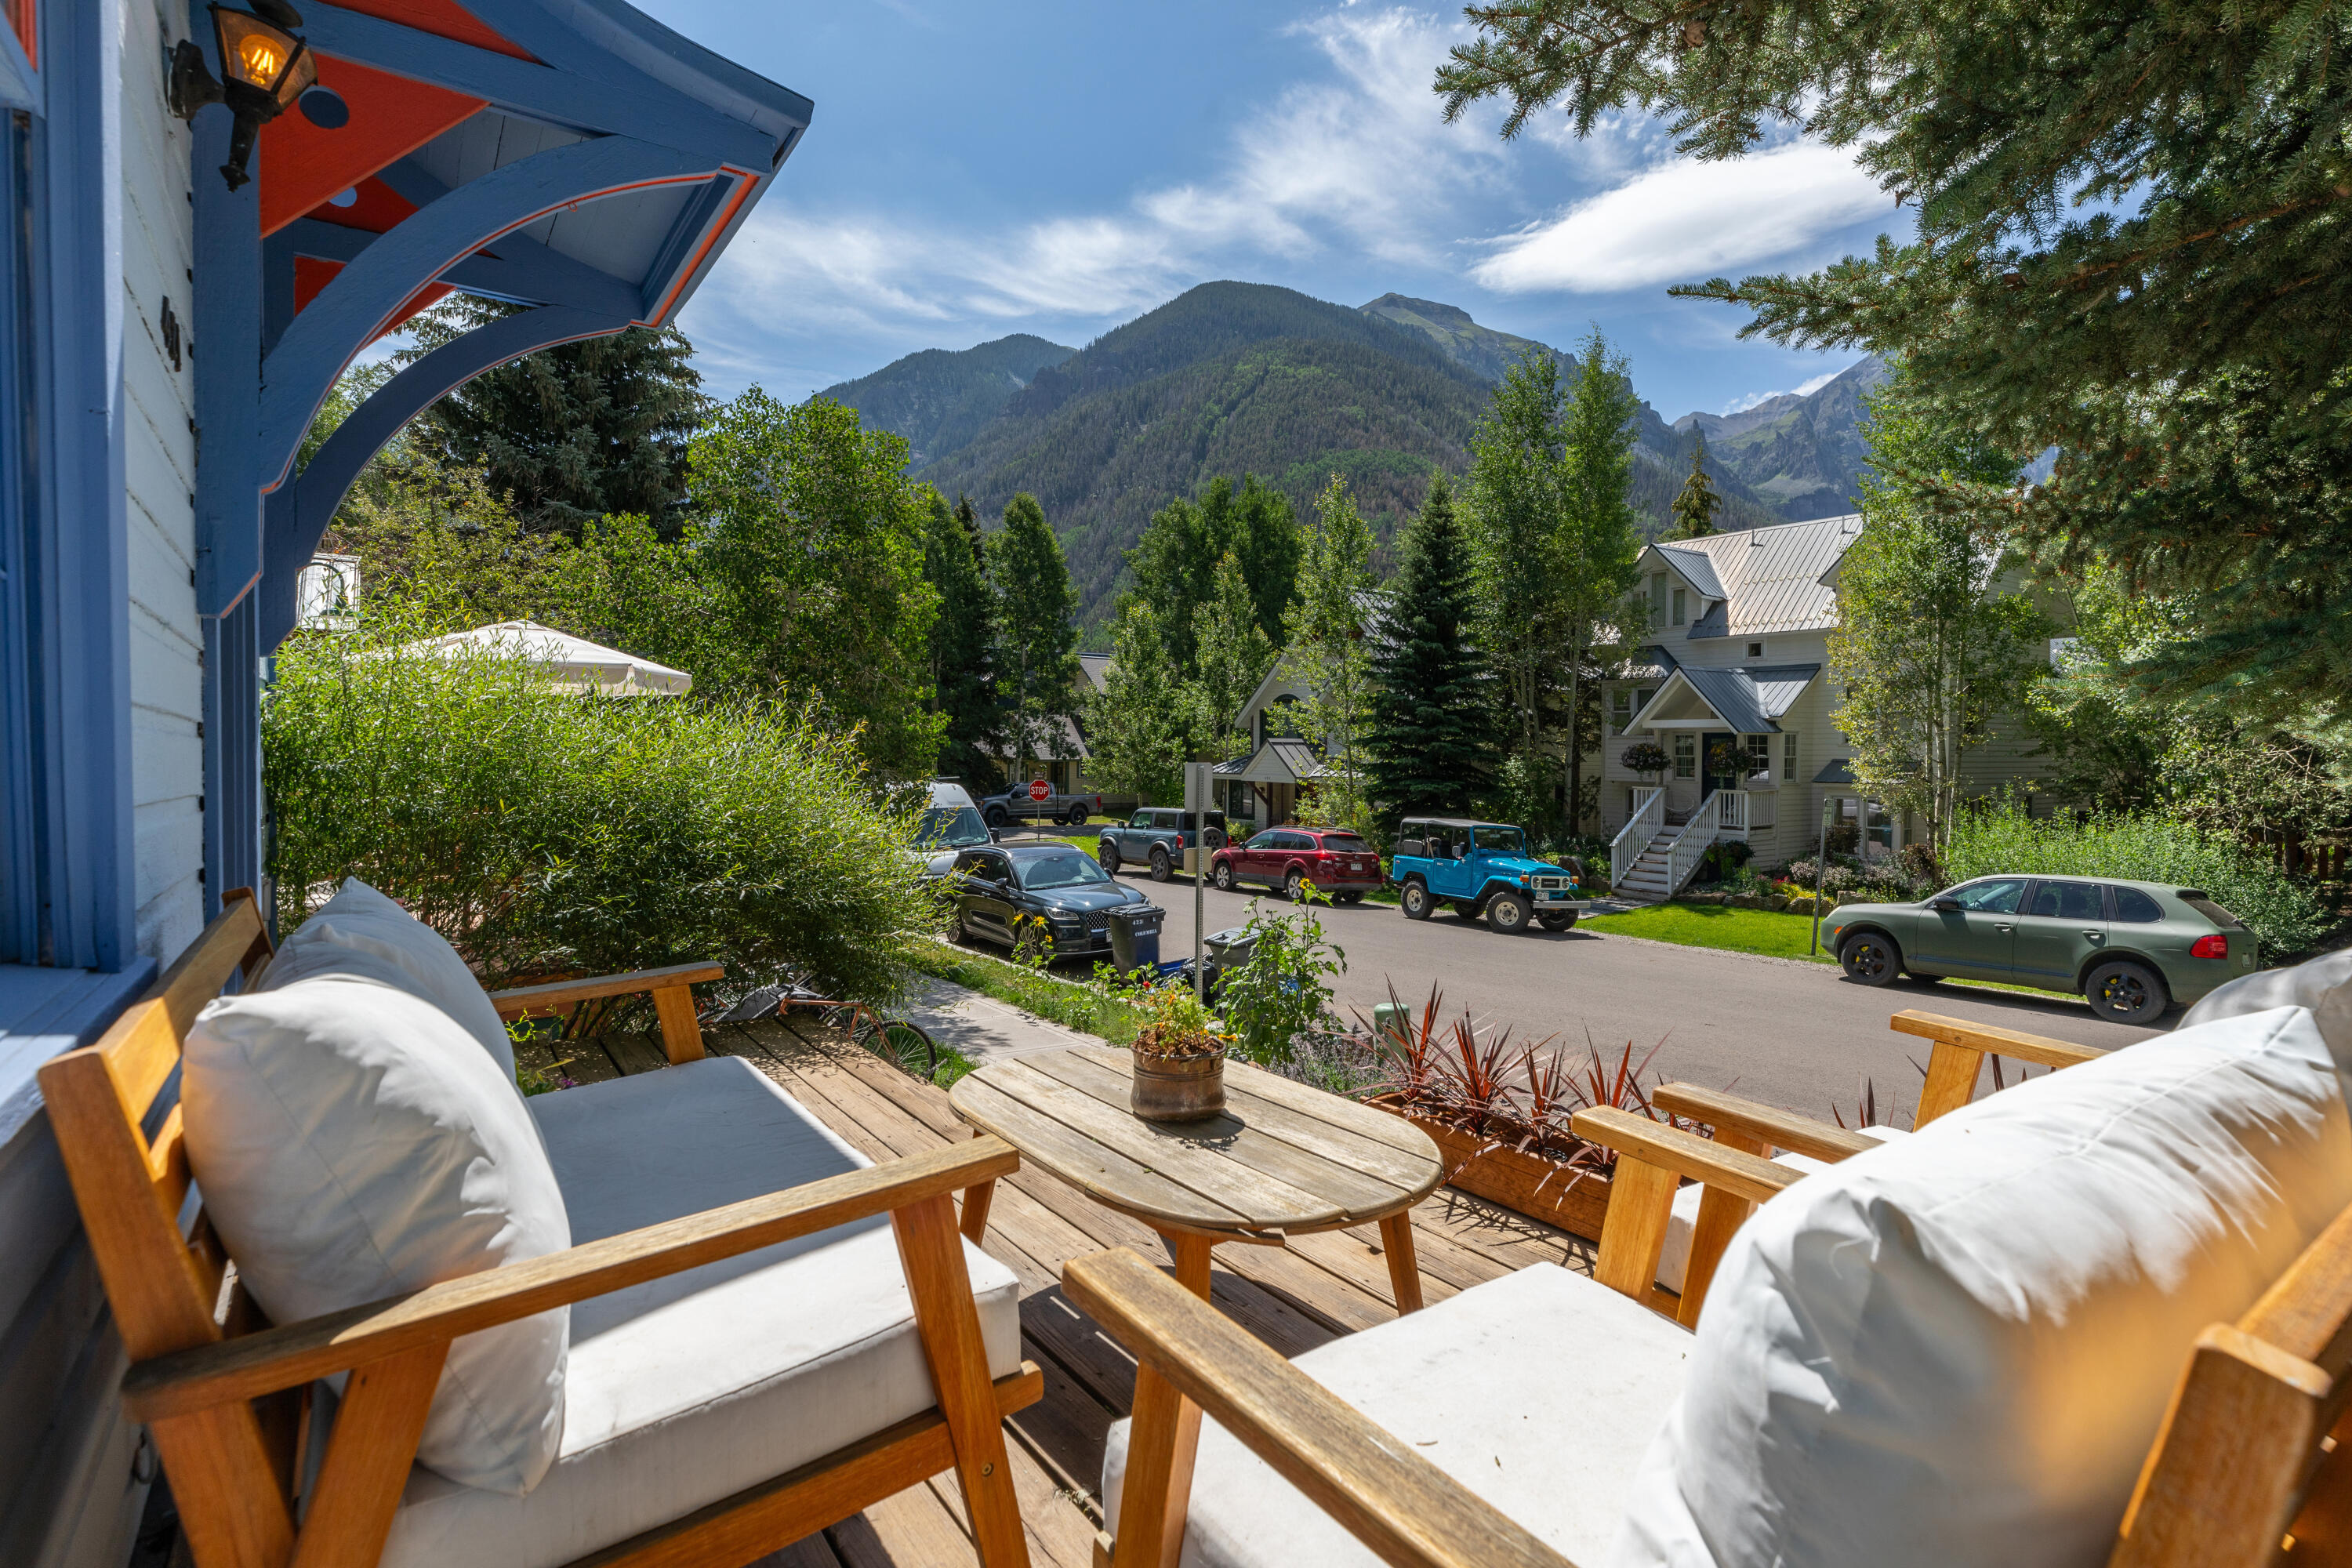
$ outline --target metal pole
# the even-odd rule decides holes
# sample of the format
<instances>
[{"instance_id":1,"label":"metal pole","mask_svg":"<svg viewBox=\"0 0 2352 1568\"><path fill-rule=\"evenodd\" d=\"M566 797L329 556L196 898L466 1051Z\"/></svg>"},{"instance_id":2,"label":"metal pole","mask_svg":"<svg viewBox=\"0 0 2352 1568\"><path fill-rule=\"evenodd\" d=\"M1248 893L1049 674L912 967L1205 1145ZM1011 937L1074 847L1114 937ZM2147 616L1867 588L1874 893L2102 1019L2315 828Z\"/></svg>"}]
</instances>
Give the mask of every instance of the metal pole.
<instances>
[{"instance_id":1,"label":"metal pole","mask_svg":"<svg viewBox=\"0 0 2352 1568\"><path fill-rule=\"evenodd\" d=\"M1811 936L1809 952L1816 953L1820 951L1819 937L1825 873L1827 825L1830 812L1835 803L1832 798L1823 801L1819 822L1820 839L1816 865L1816 889L1813 903Z\"/></svg>"},{"instance_id":2,"label":"metal pole","mask_svg":"<svg viewBox=\"0 0 2352 1568\"><path fill-rule=\"evenodd\" d=\"M1205 971L1203 962L1204 895L1206 855L1205 821L1210 784L1210 765L1202 762L1186 763L1185 807L1192 819L1193 840L1192 869L1195 891L1195 913L1192 963L1195 976L1196 998L1205 1006Z\"/></svg>"}]
</instances>

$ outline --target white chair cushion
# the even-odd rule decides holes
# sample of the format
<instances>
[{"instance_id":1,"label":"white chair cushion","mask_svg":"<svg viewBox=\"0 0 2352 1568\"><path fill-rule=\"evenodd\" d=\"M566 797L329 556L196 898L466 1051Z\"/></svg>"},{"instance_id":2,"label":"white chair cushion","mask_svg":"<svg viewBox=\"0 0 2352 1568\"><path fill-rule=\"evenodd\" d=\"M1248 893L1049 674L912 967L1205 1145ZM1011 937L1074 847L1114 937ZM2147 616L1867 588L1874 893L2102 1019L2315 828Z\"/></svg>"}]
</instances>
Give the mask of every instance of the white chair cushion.
<instances>
[{"instance_id":1,"label":"white chair cushion","mask_svg":"<svg viewBox=\"0 0 2352 1568\"><path fill-rule=\"evenodd\" d=\"M1679 1295L1683 1289L1687 1268L1691 1241L1705 1188L1694 1182L1679 1188L1672 1203L1669 1223L1655 1279L1660 1286ZM1829 1168L1831 1163L1793 1152L1784 1152L1774 1156L1774 1163L1783 1164L1808 1175ZM1886 1126L1872 1126L1857 1130L1884 1142L1908 1136L1907 1131Z\"/></svg>"},{"instance_id":2,"label":"white chair cushion","mask_svg":"<svg viewBox=\"0 0 2352 1568\"><path fill-rule=\"evenodd\" d=\"M2224 984L2189 1008L2179 1026L2183 1028L2287 1005L2308 1008L2336 1064L2339 1081L2352 1099L2352 950L2327 954L2290 968L2258 972Z\"/></svg>"},{"instance_id":3,"label":"white chair cushion","mask_svg":"<svg viewBox=\"0 0 2352 1568\"><path fill-rule=\"evenodd\" d=\"M1614 1291L1560 1268L1539 1264L1472 1289L1420 1311L1340 1339L1297 1357L1294 1364L1574 1562L1594 1563L1618 1526L1639 1458L1679 1392L1693 1339L1684 1329ZM1371 1568L1380 1561L1213 1420L1202 1421L1181 1562L1185 1568ZM1130 1423L1111 1427L1102 1488L1115 1535Z\"/></svg>"},{"instance_id":4,"label":"white chair cushion","mask_svg":"<svg viewBox=\"0 0 2352 1568\"><path fill-rule=\"evenodd\" d=\"M207 1003L186 1037L182 1096L191 1171L244 1282L274 1321L291 1322L563 1249L572 1243L562 1198L525 1103L477 1043L439 1008L402 987L346 973ZM419 1446L420 1461L471 1486L522 1492L552 1463L562 1430L567 1311L561 1309L455 1341Z\"/></svg>"},{"instance_id":5,"label":"white chair cushion","mask_svg":"<svg viewBox=\"0 0 2352 1568\"><path fill-rule=\"evenodd\" d=\"M1807 1179L1762 1206L1728 1247L1702 1316L1684 1397L1645 1461L1614 1563L1719 1568L1801 1563L1824 1568L1929 1562L1954 1568L2030 1568L2103 1563L2195 1335L2212 1321L2235 1319L2352 1198L2352 1136L2330 1058L2309 1013L2292 1007L2187 1029L2014 1087Z\"/></svg>"},{"instance_id":6,"label":"white chair cushion","mask_svg":"<svg viewBox=\"0 0 2352 1568\"><path fill-rule=\"evenodd\" d=\"M327 903L309 916L288 938L257 982L256 990L271 990L315 976L345 971L353 956L376 959L394 967L412 993L437 1005L488 1051L511 1086L516 1076L513 1050L503 1022L474 973L448 942L386 896L353 877Z\"/></svg>"},{"instance_id":7,"label":"white chair cushion","mask_svg":"<svg viewBox=\"0 0 2352 1568\"><path fill-rule=\"evenodd\" d=\"M562 1452L543 1481L526 1498L466 1489L421 1468L412 1474L382 1563L392 1568L552 1568L714 1502L929 1408L935 1399L887 1218L877 1217L575 1305ZM744 1060L710 1058L533 1099L578 1240L582 1243L870 1164ZM993 1377L1019 1369L1018 1279L1005 1266L964 1245Z\"/></svg>"}]
</instances>

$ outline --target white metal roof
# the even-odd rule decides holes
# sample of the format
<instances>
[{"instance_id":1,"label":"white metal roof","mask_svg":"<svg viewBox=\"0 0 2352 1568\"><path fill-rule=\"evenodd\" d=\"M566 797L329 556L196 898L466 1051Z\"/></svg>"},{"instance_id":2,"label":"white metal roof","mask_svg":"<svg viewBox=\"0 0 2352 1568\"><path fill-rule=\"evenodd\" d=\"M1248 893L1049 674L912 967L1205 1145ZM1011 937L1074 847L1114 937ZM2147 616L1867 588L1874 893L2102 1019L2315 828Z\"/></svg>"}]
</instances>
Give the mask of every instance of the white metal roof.
<instances>
[{"instance_id":1,"label":"white metal roof","mask_svg":"<svg viewBox=\"0 0 2352 1568\"><path fill-rule=\"evenodd\" d=\"M1643 563L1671 566L1706 592L1693 557L1702 558L1721 591L1727 608L1722 636L1831 629L1836 623L1834 589L1822 581L1860 532L1862 518L1852 515L1788 523L1651 546Z\"/></svg>"},{"instance_id":2,"label":"white metal roof","mask_svg":"<svg viewBox=\"0 0 2352 1568\"><path fill-rule=\"evenodd\" d=\"M402 646L398 652L461 659L470 655L517 658L546 673L558 689L614 695L683 695L691 689L692 678L686 672L622 652L527 620L496 624Z\"/></svg>"}]
</instances>

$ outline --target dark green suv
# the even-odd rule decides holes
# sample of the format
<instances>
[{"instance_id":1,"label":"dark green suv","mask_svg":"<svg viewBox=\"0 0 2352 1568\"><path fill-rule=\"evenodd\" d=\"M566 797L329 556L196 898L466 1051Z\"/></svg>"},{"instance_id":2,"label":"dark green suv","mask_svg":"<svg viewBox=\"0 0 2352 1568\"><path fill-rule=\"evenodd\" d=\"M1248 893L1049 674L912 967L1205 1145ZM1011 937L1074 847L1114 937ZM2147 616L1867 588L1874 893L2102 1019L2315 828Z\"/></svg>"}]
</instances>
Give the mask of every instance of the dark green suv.
<instances>
[{"instance_id":1,"label":"dark green suv","mask_svg":"<svg viewBox=\"0 0 2352 1568\"><path fill-rule=\"evenodd\" d=\"M2000 874L1973 879L1916 904L1842 905L1822 921L1822 941L1853 981L1883 986L1903 973L1924 981L1948 977L1992 981L2084 994L2099 1016L2117 1023L2152 1025L2172 1003L2190 1005L2216 987L2258 967L2257 942L2242 922L2200 890L2154 883Z\"/></svg>"}]
</instances>

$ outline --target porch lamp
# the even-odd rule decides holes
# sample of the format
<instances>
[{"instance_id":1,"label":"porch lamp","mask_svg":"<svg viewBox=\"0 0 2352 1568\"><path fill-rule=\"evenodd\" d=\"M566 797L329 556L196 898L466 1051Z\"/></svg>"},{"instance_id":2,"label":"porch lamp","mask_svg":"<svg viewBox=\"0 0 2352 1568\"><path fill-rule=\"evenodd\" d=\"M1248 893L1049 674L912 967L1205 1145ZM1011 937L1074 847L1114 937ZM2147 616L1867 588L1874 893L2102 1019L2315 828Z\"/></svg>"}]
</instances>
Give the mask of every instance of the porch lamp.
<instances>
[{"instance_id":1,"label":"porch lamp","mask_svg":"<svg viewBox=\"0 0 2352 1568\"><path fill-rule=\"evenodd\" d=\"M173 53L170 94L173 111L187 121L207 103L224 102L234 115L228 161L219 170L232 191L249 182L247 168L260 126L278 116L317 81L316 59L305 42L290 30L303 26L299 13L283 0L251 0L252 12L215 4L209 6L226 82L213 78L200 47L193 40L183 39Z\"/></svg>"}]
</instances>

